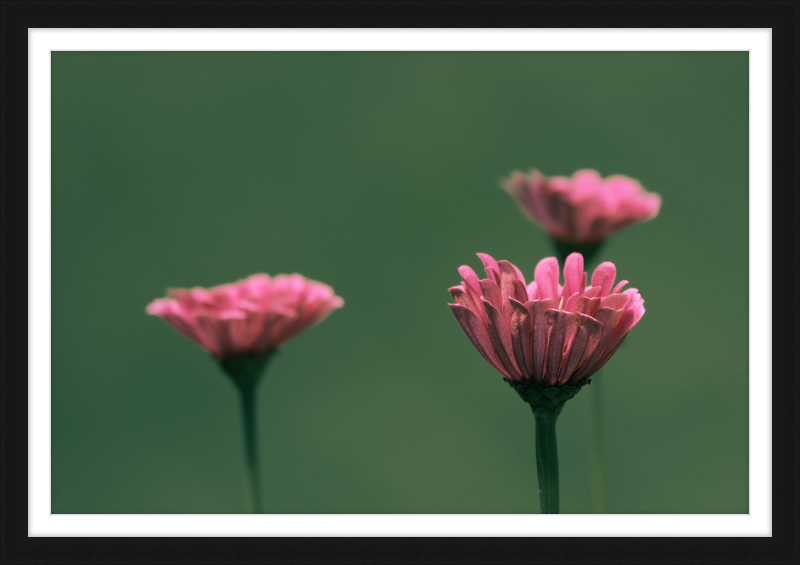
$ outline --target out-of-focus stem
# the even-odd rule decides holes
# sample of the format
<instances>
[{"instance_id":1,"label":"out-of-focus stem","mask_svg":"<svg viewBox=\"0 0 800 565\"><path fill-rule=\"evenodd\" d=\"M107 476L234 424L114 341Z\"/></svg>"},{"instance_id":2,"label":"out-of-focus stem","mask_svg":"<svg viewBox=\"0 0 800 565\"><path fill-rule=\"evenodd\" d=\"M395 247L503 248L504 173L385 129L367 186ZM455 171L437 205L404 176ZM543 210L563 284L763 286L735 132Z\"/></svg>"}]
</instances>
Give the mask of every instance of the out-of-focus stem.
<instances>
[{"instance_id":1,"label":"out-of-focus stem","mask_svg":"<svg viewBox=\"0 0 800 565\"><path fill-rule=\"evenodd\" d=\"M256 402L257 385L264 372L267 364L274 352L270 352L257 356L249 356L233 357L220 360L220 364L225 372L230 376L239 391L241 407L246 464L248 479L249 502L248 504L250 513L261 513L261 495L257 439Z\"/></svg>"},{"instance_id":2,"label":"out-of-focus stem","mask_svg":"<svg viewBox=\"0 0 800 565\"><path fill-rule=\"evenodd\" d=\"M563 242L553 239L551 240L556 253L556 256L562 269L563 269L566 259L571 253L576 252L581 253L584 259L585 268L588 270L589 266L593 264L596 255L603 248L603 242L588 244L578 244Z\"/></svg>"},{"instance_id":3,"label":"out-of-focus stem","mask_svg":"<svg viewBox=\"0 0 800 565\"><path fill-rule=\"evenodd\" d=\"M599 374L595 374L592 380L592 386L588 387L590 392L590 418L592 453L592 467L594 502L595 512L599 514L607 513L606 506L605 469L604 446L603 403L603 390L602 379L598 379Z\"/></svg>"},{"instance_id":4,"label":"out-of-focus stem","mask_svg":"<svg viewBox=\"0 0 800 565\"><path fill-rule=\"evenodd\" d=\"M258 454L256 431L256 384L248 386L239 386L241 404L246 463L249 487L250 513L261 513L261 496Z\"/></svg>"}]
</instances>

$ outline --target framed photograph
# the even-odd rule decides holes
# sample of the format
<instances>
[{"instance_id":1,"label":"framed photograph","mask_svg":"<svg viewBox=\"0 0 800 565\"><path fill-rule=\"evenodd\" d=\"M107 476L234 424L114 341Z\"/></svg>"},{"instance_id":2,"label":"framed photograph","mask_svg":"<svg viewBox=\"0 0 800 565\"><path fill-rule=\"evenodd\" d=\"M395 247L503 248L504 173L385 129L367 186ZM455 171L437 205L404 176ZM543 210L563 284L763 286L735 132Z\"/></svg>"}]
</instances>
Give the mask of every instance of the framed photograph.
<instances>
[{"instance_id":1,"label":"framed photograph","mask_svg":"<svg viewBox=\"0 0 800 565\"><path fill-rule=\"evenodd\" d=\"M797 483L798 377L798 4L679 4L524 2L136 3L12 2L2 6L2 561L10 563L561 562L793 562L800 554Z\"/></svg>"}]
</instances>

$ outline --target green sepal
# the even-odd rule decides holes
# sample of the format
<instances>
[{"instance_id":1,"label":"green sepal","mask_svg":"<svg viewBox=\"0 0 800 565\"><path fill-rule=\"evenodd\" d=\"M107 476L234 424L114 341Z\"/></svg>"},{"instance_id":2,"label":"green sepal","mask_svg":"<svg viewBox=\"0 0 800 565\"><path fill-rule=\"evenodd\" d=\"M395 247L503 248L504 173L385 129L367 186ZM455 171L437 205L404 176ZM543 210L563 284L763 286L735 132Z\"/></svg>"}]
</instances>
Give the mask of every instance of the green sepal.
<instances>
[{"instance_id":1,"label":"green sepal","mask_svg":"<svg viewBox=\"0 0 800 565\"><path fill-rule=\"evenodd\" d=\"M504 379L520 396L523 400L529 404L535 413L540 410L551 412L560 413L565 403L576 395L584 385L590 384L591 380L587 379L573 385L563 386L541 387L531 383L517 383Z\"/></svg>"},{"instance_id":2,"label":"green sepal","mask_svg":"<svg viewBox=\"0 0 800 565\"><path fill-rule=\"evenodd\" d=\"M265 354L253 356L244 356L230 357L219 360L221 366L239 388L252 388L257 384L263 374L267 364L274 353L274 350Z\"/></svg>"}]
</instances>

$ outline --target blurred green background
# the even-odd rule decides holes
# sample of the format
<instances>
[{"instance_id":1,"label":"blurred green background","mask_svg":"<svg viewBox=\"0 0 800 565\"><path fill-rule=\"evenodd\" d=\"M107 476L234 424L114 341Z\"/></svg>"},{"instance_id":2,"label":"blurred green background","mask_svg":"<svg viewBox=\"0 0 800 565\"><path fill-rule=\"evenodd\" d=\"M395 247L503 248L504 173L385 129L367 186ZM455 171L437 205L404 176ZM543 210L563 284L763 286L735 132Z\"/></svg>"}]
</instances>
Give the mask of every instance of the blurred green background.
<instances>
[{"instance_id":1,"label":"blurred green background","mask_svg":"<svg viewBox=\"0 0 800 565\"><path fill-rule=\"evenodd\" d=\"M243 449L236 390L207 354L159 319L145 315L144 306L171 286L217 285L260 272L301 274L330 284L347 305L282 348L258 391L265 511L279 513L538 513L532 412L475 351L446 305L460 264L482 270L476 251L512 261L531 279L535 263L552 253L546 236L497 185L499 177L535 166L550 176L587 168L632 176L664 198L659 218L618 232L601 254L645 297L647 313L603 372L610 513L747 513L748 507L748 57L747 52L659 53L262 53L54 52L52 56L52 513L236 513L245 509ZM568 404L559 420L562 513L592 513L588 396L584 391Z\"/></svg>"}]
</instances>

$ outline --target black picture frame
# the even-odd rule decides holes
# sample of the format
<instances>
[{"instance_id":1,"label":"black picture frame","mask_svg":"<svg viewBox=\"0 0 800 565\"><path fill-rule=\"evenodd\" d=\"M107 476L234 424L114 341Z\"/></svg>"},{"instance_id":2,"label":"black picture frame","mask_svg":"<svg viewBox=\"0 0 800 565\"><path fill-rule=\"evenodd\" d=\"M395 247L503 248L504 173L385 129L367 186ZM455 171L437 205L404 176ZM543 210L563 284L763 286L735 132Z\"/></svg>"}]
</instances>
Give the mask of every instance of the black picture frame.
<instances>
[{"instance_id":1,"label":"black picture frame","mask_svg":"<svg viewBox=\"0 0 800 565\"><path fill-rule=\"evenodd\" d=\"M2 111L0 173L0 280L2 317L0 321L0 465L0 562L5 563L460 563L800 563L800 496L798 463L800 459L800 371L798 367L799 322L800 188L800 91L800 2L467 2L325 2L317 1L255 2L171 2L22 1L2 3L1 78ZM28 28L166 28L323 27L520 28L772 28L772 231L772 369L773 536L761 538L285 538L58 538L28 537L27 448L28 389L27 307L28 301L28 241L27 68Z\"/></svg>"}]
</instances>

